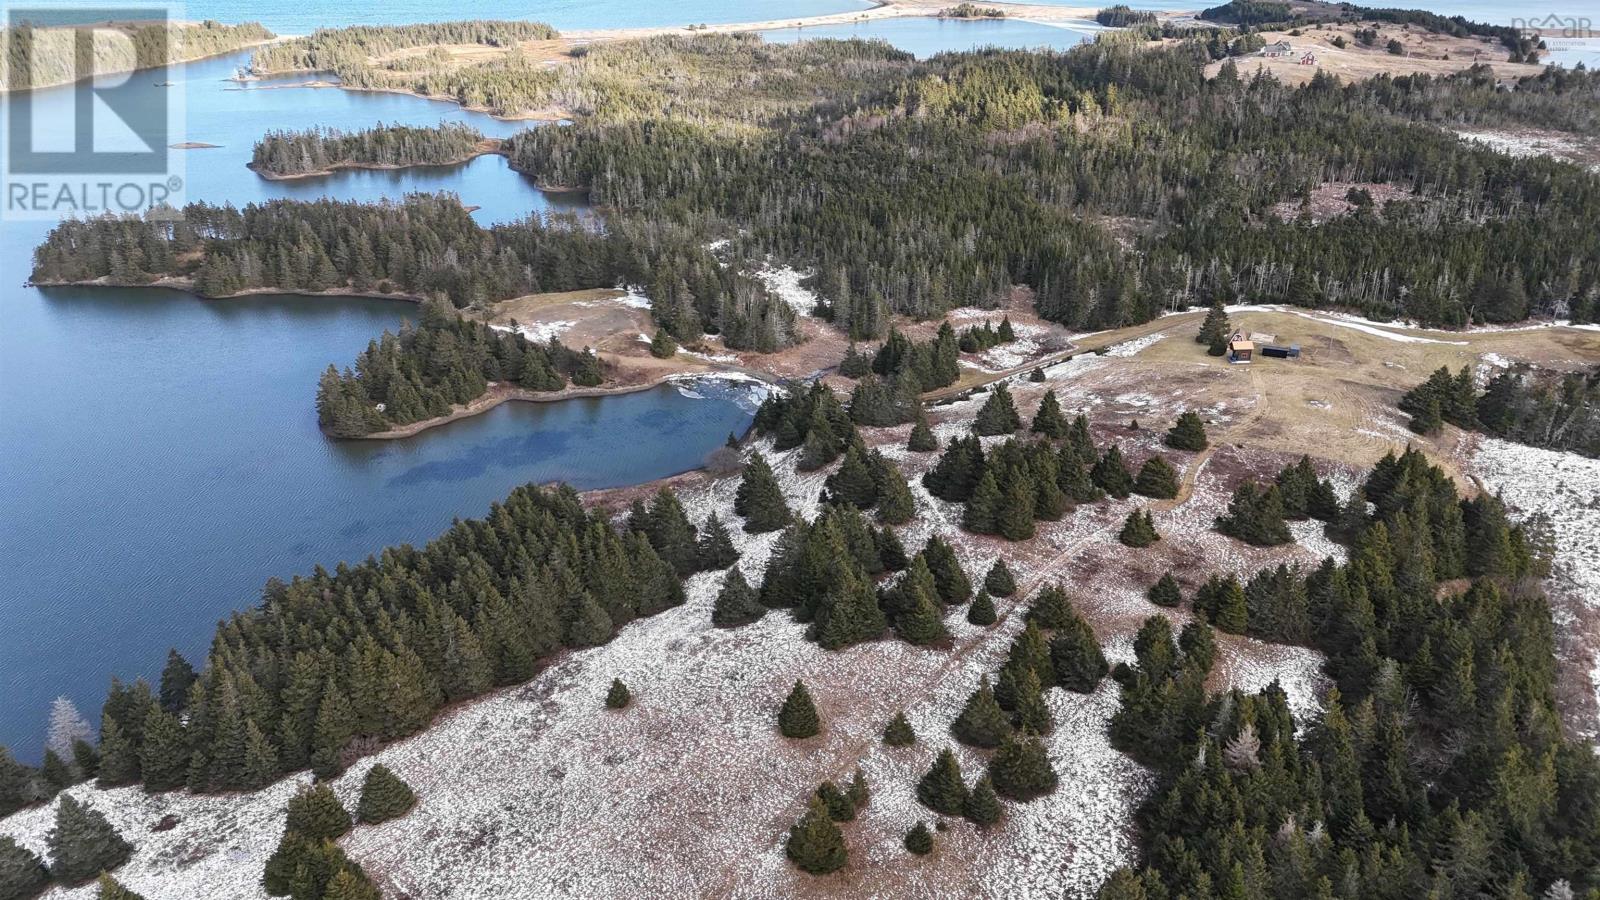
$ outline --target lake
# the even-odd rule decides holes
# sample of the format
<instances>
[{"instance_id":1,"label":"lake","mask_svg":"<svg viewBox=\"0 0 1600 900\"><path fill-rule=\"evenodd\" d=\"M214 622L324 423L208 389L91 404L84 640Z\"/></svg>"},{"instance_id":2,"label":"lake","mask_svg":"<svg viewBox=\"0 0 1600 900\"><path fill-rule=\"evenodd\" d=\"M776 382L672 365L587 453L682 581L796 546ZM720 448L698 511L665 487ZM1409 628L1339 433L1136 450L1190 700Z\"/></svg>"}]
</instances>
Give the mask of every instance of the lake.
<instances>
[{"instance_id":1,"label":"lake","mask_svg":"<svg viewBox=\"0 0 1600 900\"><path fill-rule=\"evenodd\" d=\"M217 619L256 602L263 581L366 556L394 543L425 543L457 517L479 516L520 483L565 480L582 489L635 483L694 468L732 432L744 433L754 412L750 390L722 384L695 384L692 397L672 386L614 398L513 404L395 442L331 441L317 429L313 400L318 376L330 362L345 365L385 329L395 329L416 307L401 301L263 296L215 302L161 290L21 287L47 223L4 221L0 228L0 585L0 741L24 759L38 760L49 700L65 693L95 722L109 677L157 676L169 645L200 663ZM269 183L245 169L254 142L264 129L464 121L499 137L524 127L409 96L307 89L234 88L224 80L244 58L237 56L135 75L177 82L188 102L189 139L222 146L188 152L189 198L238 204L278 197L377 199L417 191L454 190L483 222L512 220L533 211L584 209L577 194L544 195L495 155L453 168L345 172L324 178ZM62 89L38 95L46 105L70 96Z\"/></svg>"}]
</instances>

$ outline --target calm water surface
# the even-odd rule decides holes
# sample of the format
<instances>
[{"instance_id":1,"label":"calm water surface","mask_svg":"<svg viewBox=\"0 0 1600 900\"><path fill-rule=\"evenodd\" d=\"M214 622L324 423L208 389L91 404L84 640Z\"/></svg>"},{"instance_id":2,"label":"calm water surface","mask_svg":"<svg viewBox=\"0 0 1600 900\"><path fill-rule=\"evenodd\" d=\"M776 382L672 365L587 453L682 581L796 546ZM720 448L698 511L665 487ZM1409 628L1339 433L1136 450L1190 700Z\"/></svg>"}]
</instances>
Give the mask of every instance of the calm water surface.
<instances>
[{"instance_id":1,"label":"calm water surface","mask_svg":"<svg viewBox=\"0 0 1600 900\"><path fill-rule=\"evenodd\" d=\"M94 721L110 675L155 677L170 645L200 661L217 618L254 603L264 580L365 557L389 544L427 541L457 517L479 516L520 483L565 480L582 489L633 483L696 467L732 431L743 432L754 412L748 390L696 385L696 400L671 387L620 397L549 404L514 403L400 442L328 441L316 427L313 399L318 375L330 362L347 363L373 338L416 312L404 302L267 296L214 302L170 291L22 287L46 224L0 222L0 594L0 743L37 760L49 700L65 693ZM495 156L454 168L350 172L317 179L269 183L245 169L254 140L267 128L465 121L500 137L525 127L406 96L328 90L233 88L225 80L242 56L136 75L176 83L188 102L189 140L221 145L187 156L189 198L240 204L276 197L376 199L418 191L456 191L483 222L512 220L534 212L584 208L574 195L544 195ZM41 104L64 103L65 89L39 95Z\"/></svg>"}]
</instances>

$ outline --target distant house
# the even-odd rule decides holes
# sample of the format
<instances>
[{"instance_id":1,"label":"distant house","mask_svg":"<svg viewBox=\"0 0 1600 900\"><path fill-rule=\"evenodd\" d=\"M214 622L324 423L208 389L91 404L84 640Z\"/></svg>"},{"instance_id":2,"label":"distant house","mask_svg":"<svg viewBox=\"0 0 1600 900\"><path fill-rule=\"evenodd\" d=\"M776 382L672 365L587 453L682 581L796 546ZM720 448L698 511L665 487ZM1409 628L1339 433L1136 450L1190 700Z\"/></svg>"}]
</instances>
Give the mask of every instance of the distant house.
<instances>
[{"instance_id":1,"label":"distant house","mask_svg":"<svg viewBox=\"0 0 1600 900\"><path fill-rule=\"evenodd\" d=\"M1236 331L1227 344L1227 358L1230 363L1246 364L1250 362L1255 350L1255 343Z\"/></svg>"},{"instance_id":2,"label":"distant house","mask_svg":"<svg viewBox=\"0 0 1600 900\"><path fill-rule=\"evenodd\" d=\"M1262 56L1271 58L1286 57L1292 54L1292 45L1286 40L1265 45L1260 52Z\"/></svg>"}]
</instances>

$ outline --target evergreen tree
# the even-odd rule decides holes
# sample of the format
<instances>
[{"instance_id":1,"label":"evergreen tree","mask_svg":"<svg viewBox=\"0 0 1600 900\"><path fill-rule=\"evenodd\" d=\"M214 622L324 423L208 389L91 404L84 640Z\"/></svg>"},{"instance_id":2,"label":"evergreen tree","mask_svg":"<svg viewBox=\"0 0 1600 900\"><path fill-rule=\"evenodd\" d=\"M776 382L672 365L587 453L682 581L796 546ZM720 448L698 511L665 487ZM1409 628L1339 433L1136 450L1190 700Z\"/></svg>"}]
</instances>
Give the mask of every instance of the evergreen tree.
<instances>
[{"instance_id":1,"label":"evergreen tree","mask_svg":"<svg viewBox=\"0 0 1600 900\"><path fill-rule=\"evenodd\" d=\"M1043 368L1036 366L1030 373L1029 382L1040 383L1046 382L1047 378Z\"/></svg>"},{"instance_id":2,"label":"evergreen tree","mask_svg":"<svg viewBox=\"0 0 1600 900\"><path fill-rule=\"evenodd\" d=\"M1013 542L1032 538L1035 533L1034 489L1025 476L1019 475L1010 478L996 516L996 529L1001 536Z\"/></svg>"},{"instance_id":3,"label":"evergreen tree","mask_svg":"<svg viewBox=\"0 0 1600 900\"><path fill-rule=\"evenodd\" d=\"M52 796L75 783L71 767L59 756L55 750L47 748L40 769L40 777Z\"/></svg>"},{"instance_id":4,"label":"evergreen tree","mask_svg":"<svg viewBox=\"0 0 1600 900\"><path fill-rule=\"evenodd\" d=\"M929 452L938 450L939 445L924 414L919 409L915 423L910 433L908 444L908 449L914 452Z\"/></svg>"},{"instance_id":5,"label":"evergreen tree","mask_svg":"<svg viewBox=\"0 0 1600 900\"><path fill-rule=\"evenodd\" d=\"M671 565L681 579L700 570L702 548L697 542L696 530L689 521L681 503L670 488L661 487L652 501L642 529L637 521L632 523L633 529L643 530L659 556ZM731 552L731 541L725 551ZM720 547L712 552L722 552Z\"/></svg>"},{"instance_id":6,"label":"evergreen tree","mask_svg":"<svg viewBox=\"0 0 1600 900\"><path fill-rule=\"evenodd\" d=\"M1228 336L1220 333L1211 338L1210 342L1207 348L1207 355L1214 357L1223 357L1227 352Z\"/></svg>"},{"instance_id":7,"label":"evergreen tree","mask_svg":"<svg viewBox=\"0 0 1600 900\"><path fill-rule=\"evenodd\" d=\"M285 830L294 833L312 841L335 840L353 829L352 819L330 786L323 783L301 789L288 801Z\"/></svg>"},{"instance_id":8,"label":"evergreen tree","mask_svg":"<svg viewBox=\"0 0 1600 900\"><path fill-rule=\"evenodd\" d=\"M855 804L831 781L824 781L816 790L815 797L822 801L831 819L836 822L844 822L851 821L855 818L856 810Z\"/></svg>"},{"instance_id":9,"label":"evergreen tree","mask_svg":"<svg viewBox=\"0 0 1600 900\"><path fill-rule=\"evenodd\" d=\"M620 678L614 678L607 692L605 699L605 704L608 709L619 710L626 708L631 702L631 693Z\"/></svg>"},{"instance_id":10,"label":"evergreen tree","mask_svg":"<svg viewBox=\"0 0 1600 900\"><path fill-rule=\"evenodd\" d=\"M1027 619L1042 628L1052 630L1067 626L1076 615L1071 603L1065 592L1057 585L1047 585L1036 595L1027 613Z\"/></svg>"},{"instance_id":11,"label":"evergreen tree","mask_svg":"<svg viewBox=\"0 0 1600 900\"><path fill-rule=\"evenodd\" d=\"M1059 684L1066 689L1081 693L1091 693L1109 670L1109 666L1090 626L1082 617L1074 613L1073 620L1056 632L1050 644L1051 663Z\"/></svg>"},{"instance_id":12,"label":"evergreen tree","mask_svg":"<svg viewBox=\"0 0 1600 900\"><path fill-rule=\"evenodd\" d=\"M843 867L847 860L847 851L841 831L830 816L825 805L820 799L812 797L807 811L791 829L786 844L786 855L798 868L815 875L827 874Z\"/></svg>"},{"instance_id":13,"label":"evergreen tree","mask_svg":"<svg viewBox=\"0 0 1600 900\"><path fill-rule=\"evenodd\" d=\"M1052 439L1058 439L1066 436L1069 426L1053 390L1047 390L1031 425L1031 431Z\"/></svg>"},{"instance_id":14,"label":"evergreen tree","mask_svg":"<svg viewBox=\"0 0 1600 900\"><path fill-rule=\"evenodd\" d=\"M732 542L731 536L717 514L713 511L700 530L697 549L699 569L703 571L727 569L738 560L739 555Z\"/></svg>"},{"instance_id":15,"label":"evergreen tree","mask_svg":"<svg viewBox=\"0 0 1600 900\"><path fill-rule=\"evenodd\" d=\"M1002 814L1002 809L991 780L988 774L984 774L979 779L969 794L963 809L963 816L981 828L986 828L998 822Z\"/></svg>"},{"instance_id":16,"label":"evergreen tree","mask_svg":"<svg viewBox=\"0 0 1600 900\"><path fill-rule=\"evenodd\" d=\"M1094 485L1116 499L1124 499L1128 497L1134 486L1133 476L1129 474L1118 446L1113 443L1092 466L1090 477Z\"/></svg>"},{"instance_id":17,"label":"evergreen tree","mask_svg":"<svg viewBox=\"0 0 1600 900\"><path fill-rule=\"evenodd\" d=\"M1182 600L1181 587L1169 571L1160 578L1148 591L1147 596L1150 601L1157 605L1172 608L1179 606Z\"/></svg>"},{"instance_id":18,"label":"evergreen tree","mask_svg":"<svg viewBox=\"0 0 1600 900\"><path fill-rule=\"evenodd\" d=\"M1120 542L1131 547L1140 548L1149 546L1160 540L1151 515L1148 511L1135 510L1130 512L1118 537Z\"/></svg>"},{"instance_id":19,"label":"evergreen tree","mask_svg":"<svg viewBox=\"0 0 1600 900\"><path fill-rule=\"evenodd\" d=\"M382 900L382 895L378 888L354 867L346 867L338 870L328 881L321 900Z\"/></svg>"},{"instance_id":20,"label":"evergreen tree","mask_svg":"<svg viewBox=\"0 0 1600 900\"><path fill-rule=\"evenodd\" d=\"M888 623L872 585L866 576L846 569L837 574L833 584L825 591L817 607L814 627L816 640L824 649L834 650L880 637Z\"/></svg>"},{"instance_id":21,"label":"evergreen tree","mask_svg":"<svg viewBox=\"0 0 1600 900\"><path fill-rule=\"evenodd\" d=\"M820 732L820 722L818 714L809 692L802 681L797 680L794 686L782 705L778 714L778 724L780 733L787 738L802 739L814 736Z\"/></svg>"},{"instance_id":22,"label":"evergreen tree","mask_svg":"<svg viewBox=\"0 0 1600 900\"><path fill-rule=\"evenodd\" d=\"M191 752L188 739L177 717L154 706L144 717L144 740L139 752L140 769L146 791L154 793L173 789L185 785Z\"/></svg>"},{"instance_id":23,"label":"evergreen tree","mask_svg":"<svg viewBox=\"0 0 1600 900\"><path fill-rule=\"evenodd\" d=\"M971 624L984 627L994 624L997 620L997 612L987 590L980 590L967 611L967 621Z\"/></svg>"},{"instance_id":24,"label":"evergreen tree","mask_svg":"<svg viewBox=\"0 0 1600 900\"><path fill-rule=\"evenodd\" d=\"M159 694L161 706L169 712L176 713L181 711L187 700L190 689L197 679L197 675L192 665L173 647L169 652L166 663L161 674Z\"/></svg>"},{"instance_id":25,"label":"evergreen tree","mask_svg":"<svg viewBox=\"0 0 1600 900\"><path fill-rule=\"evenodd\" d=\"M738 568L734 566L729 571L712 609L712 622L716 627L731 628L753 623L765 615L767 608L761 604L756 594Z\"/></svg>"},{"instance_id":26,"label":"evergreen tree","mask_svg":"<svg viewBox=\"0 0 1600 900\"><path fill-rule=\"evenodd\" d=\"M927 773L920 780L917 787L918 801L937 812L954 816L960 815L967 796L967 790L953 752L947 746L939 754Z\"/></svg>"},{"instance_id":27,"label":"evergreen tree","mask_svg":"<svg viewBox=\"0 0 1600 900\"><path fill-rule=\"evenodd\" d=\"M782 529L790 523L792 516L780 486L764 456L757 451L746 466L742 480L735 497L735 512L745 518L745 530L750 533L763 533Z\"/></svg>"},{"instance_id":28,"label":"evergreen tree","mask_svg":"<svg viewBox=\"0 0 1600 900\"><path fill-rule=\"evenodd\" d=\"M1051 765L1042 742L1035 734L1009 735L989 763L989 774L997 793L1020 802L1026 802L1055 790L1059 779Z\"/></svg>"},{"instance_id":29,"label":"evergreen tree","mask_svg":"<svg viewBox=\"0 0 1600 900\"><path fill-rule=\"evenodd\" d=\"M652 356L661 359L669 359L676 355L678 347L677 343L665 329L658 328L650 343L650 352Z\"/></svg>"},{"instance_id":30,"label":"evergreen tree","mask_svg":"<svg viewBox=\"0 0 1600 900\"><path fill-rule=\"evenodd\" d=\"M1045 734L1053 730L1054 722L1043 692L1043 688L1035 672L1031 669L1022 671L1016 678L1017 683L1014 716L1017 729L1038 734Z\"/></svg>"},{"instance_id":31,"label":"evergreen tree","mask_svg":"<svg viewBox=\"0 0 1600 900\"><path fill-rule=\"evenodd\" d=\"M1008 597L1015 593L1017 587L1013 575L1003 559L997 559L985 575L984 588L990 595L997 597Z\"/></svg>"},{"instance_id":32,"label":"evergreen tree","mask_svg":"<svg viewBox=\"0 0 1600 900\"><path fill-rule=\"evenodd\" d=\"M903 711L896 713L885 728L883 735L883 741L885 745L893 747L908 746L916 742L916 736Z\"/></svg>"},{"instance_id":33,"label":"evergreen tree","mask_svg":"<svg viewBox=\"0 0 1600 900\"><path fill-rule=\"evenodd\" d=\"M932 833L923 821L918 821L907 833L903 842L906 849L910 852L917 855L926 855L932 852L934 842Z\"/></svg>"},{"instance_id":34,"label":"evergreen tree","mask_svg":"<svg viewBox=\"0 0 1600 900\"><path fill-rule=\"evenodd\" d=\"M20 845L10 835L0 835L0 898L7 900L28 900L44 890L49 884L49 872L39 857Z\"/></svg>"},{"instance_id":35,"label":"evergreen tree","mask_svg":"<svg viewBox=\"0 0 1600 900\"><path fill-rule=\"evenodd\" d=\"M1001 492L995 473L987 470L979 480L970 498L966 503L963 515L962 527L969 531L980 534L995 534L999 528L999 514L1007 499Z\"/></svg>"},{"instance_id":36,"label":"evergreen tree","mask_svg":"<svg viewBox=\"0 0 1600 900\"><path fill-rule=\"evenodd\" d=\"M845 793L853 808L857 811L865 808L870 798L870 792L863 771L857 768Z\"/></svg>"},{"instance_id":37,"label":"evergreen tree","mask_svg":"<svg viewBox=\"0 0 1600 900\"><path fill-rule=\"evenodd\" d=\"M1187 663L1200 672L1209 672L1215 659L1216 646L1212 628L1203 621L1195 620L1185 625L1179 634L1179 648L1183 654Z\"/></svg>"},{"instance_id":38,"label":"evergreen tree","mask_svg":"<svg viewBox=\"0 0 1600 900\"><path fill-rule=\"evenodd\" d=\"M379 824L405 815L416 803L416 796L404 780L383 764L377 763L370 768L364 780L355 818L363 824Z\"/></svg>"},{"instance_id":39,"label":"evergreen tree","mask_svg":"<svg viewBox=\"0 0 1600 900\"><path fill-rule=\"evenodd\" d=\"M951 732L959 740L968 745L986 748L997 747L1011 730L1010 721L996 700L986 675L976 690L971 694L962 711L952 723Z\"/></svg>"},{"instance_id":40,"label":"evergreen tree","mask_svg":"<svg viewBox=\"0 0 1600 900\"><path fill-rule=\"evenodd\" d=\"M57 805L54 825L45 838L51 859L50 868L54 879L66 885L80 884L103 872L115 870L131 856L134 847L115 831L100 812L68 795L62 795Z\"/></svg>"},{"instance_id":41,"label":"evergreen tree","mask_svg":"<svg viewBox=\"0 0 1600 900\"><path fill-rule=\"evenodd\" d=\"M1219 338L1225 342L1232 330L1221 298L1213 302L1196 335L1196 342L1202 344L1214 344Z\"/></svg>"},{"instance_id":42,"label":"evergreen tree","mask_svg":"<svg viewBox=\"0 0 1600 900\"><path fill-rule=\"evenodd\" d=\"M73 740L72 753L72 768L77 774L78 780L86 780L93 779L98 773L100 759L98 749L85 739L79 738Z\"/></svg>"},{"instance_id":43,"label":"evergreen tree","mask_svg":"<svg viewBox=\"0 0 1600 900\"><path fill-rule=\"evenodd\" d=\"M1177 497L1179 490L1179 480L1176 472L1171 465L1159 456L1148 458L1140 469L1135 481L1134 492L1141 495L1157 499L1171 499Z\"/></svg>"},{"instance_id":44,"label":"evergreen tree","mask_svg":"<svg viewBox=\"0 0 1600 900\"><path fill-rule=\"evenodd\" d=\"M1208 445L1208 439L1203 422L1197 413L1187 411L1179 415L1176 422L1168 432L1165 440L1167 445L1179 450L1196 451L1204 450Z\"/></svg>"},{"instance_id":45,"label":"evergreen tree","mask_svg":"<svg viewBox=\"0 0 1600 900\"><path fill-rule=\"evenodd\" d=\"M929 538L920 554L924 559L933 576L939 597L948 607L965 603L972 595L971 581L960 564L953 548L941 538L936 535Z\"/></svg>"},{"instance_id":46,"label":"evergreen tree","mask_svg":"<svg viewBox=\"0 0 1600 900\"><path fill-rule=\"evenodd\" d=\"M984 436L1010 434L1018 430L1022 426L1012 396L1003 381L995 385L994 389L975 418L972 427L975 434Z\"/></svg>"},{"instance_id":47,"label":"evergreen tree","mask_svg":"<svg viewBox=\"0 0 1600 900\"><path fill-rule=\"evenodd\" d=\"M97 886L96 900L146 900L143 896L126 888L108 874L102 873L98 879Z\"/></svg>"},{"instance_id":48,"label":"evergreen tree","mask_svg":"<svg viewBox=\"0 0 1600 900\"><path fill-rule=\"evenodd\" d=\"M926 645L949 639L949 634L942 621L942 611L925 592L919 590L912 593L909 607L897 616L894 623L895 632L906 642L916 645Z\"/></svg>"},{"instance_id":49,"label":"evergreen tree","mask_svg":"<svg viewBox=\"0 0 1600 900\"><path fill-rule=\"evenodd\" d=\"M1294 542L1294 538L1287 525L1280 493L1276 485L1272 485L1263 490L1254 482L1246 481L1235 490L1226 514L1217 518L1216 525L1219 531L1256 546L1271 546Z\"/></svg>"}]
</instances>

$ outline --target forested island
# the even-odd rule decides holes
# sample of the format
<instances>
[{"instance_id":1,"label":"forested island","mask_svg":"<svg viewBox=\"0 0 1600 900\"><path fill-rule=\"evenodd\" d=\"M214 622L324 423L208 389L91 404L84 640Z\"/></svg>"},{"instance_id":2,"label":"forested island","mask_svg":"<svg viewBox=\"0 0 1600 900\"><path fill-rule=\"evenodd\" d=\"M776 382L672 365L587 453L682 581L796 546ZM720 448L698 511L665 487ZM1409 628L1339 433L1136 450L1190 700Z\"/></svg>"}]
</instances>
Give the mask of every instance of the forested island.
<instances>
[{"instance_id":1,"label":"forested island","mask_svg":"<svg viewBox=\"0 0 1600 900\"><path fill-rule=\"evenodd\" d=\"M123 22L100 25L125 33L128 41L102 41L97 44L96 73L105 74L134 71L215 56L272 41L276 36L258 23L227 25L211 20L196 22L170 22L163 24ZM0 68L0 92L27 90L70 83L84 77L75 57L74 45L78 29L73 27L24 25L16 28L0 29L0 41L6 48L6 65ZM26 84L12 81L18 73L26 73ZM30 10L16 10L25 15Z\"/></svg>"},{"instance_id":2,"label":"forested island","mask_svg":"<svg viewBox=\"0 0 1600 900\"><path fill-rule=\"evenodd\" d=\"M443 123L432 127L385 125L353 132L324 129L267 132L254 146L250 168L267 178L293 178L327 174L342 168L400 168L413 166L448 165L464 162L480 154L494 152L500 145L495 141L487 141L477 129L458 123Z\"/></svg>"}]
</instances>

